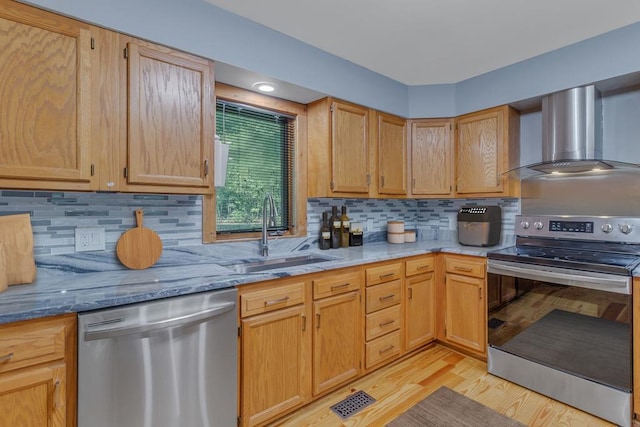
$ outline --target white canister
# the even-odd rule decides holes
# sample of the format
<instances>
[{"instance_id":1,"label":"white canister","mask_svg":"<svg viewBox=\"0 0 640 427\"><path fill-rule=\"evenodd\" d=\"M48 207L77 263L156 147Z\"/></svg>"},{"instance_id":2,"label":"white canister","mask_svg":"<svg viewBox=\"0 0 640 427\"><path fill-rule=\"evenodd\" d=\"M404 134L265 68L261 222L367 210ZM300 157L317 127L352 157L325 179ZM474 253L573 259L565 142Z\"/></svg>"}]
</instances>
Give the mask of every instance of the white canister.
<instances>
[{"instance_id":1,"label":"white canister","mask_svg":"<svg viewBox=\"0 0 640 427\"><path fill-rule=\"evenodd\" d=\"M392 243L396 244L405 242L404 237L404 232L402 233L395 233L387 232L387 239L388 243Z\"/></svg>"},{"instance_id":2,"label":"white canister","mask_svg":"<svg viewBox=\"0 0 640 427\"><path fill-rule=\"evenodd\" d=\"M394 233L403 234L405 230L404 225L404 221L388 221L387 226L387 232L390 233Z\"/></svg>"},{"instance_id":3,"label":"white canister","mask_svg":"<svg viewBox=\"0 0 640 427\"><path fill-rule=\"evenodd\" d=\"M407 243L411 243L416 241L416 231L414 230L406 230L404 233L404 242Z\"/></svg>"}]
</instances>

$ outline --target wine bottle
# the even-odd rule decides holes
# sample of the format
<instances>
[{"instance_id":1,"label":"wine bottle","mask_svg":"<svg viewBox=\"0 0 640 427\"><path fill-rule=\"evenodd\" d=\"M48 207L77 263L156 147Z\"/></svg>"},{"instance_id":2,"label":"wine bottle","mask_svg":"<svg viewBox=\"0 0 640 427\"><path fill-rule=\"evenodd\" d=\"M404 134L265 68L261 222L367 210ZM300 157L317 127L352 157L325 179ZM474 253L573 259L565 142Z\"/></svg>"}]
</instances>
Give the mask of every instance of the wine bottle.
<instances>
[{"instance_id":1,"label":"wine bottle","mask_svg":"<svg viewBox=\"0 0 640 427\"><path fill-rule=\"evenodd\" d=\"M341 224L340 243L340 247L349 247L350 219L347 214L346 210L346 206L342 206L341 211Z\"/></svg>"},{"instance_id":2,"label":"wine bottle","mask_svg":"<svg viewBox=\"0 0 640 427\"><path fill-rule=\"evenodd\" d=\"M330 219L331 241L331 248L340 248L341 223L340 216L338 215L337 206L332 206L332 215Z\"/></svg>"},{"instance_id":3,"label":"wine bottle","mask_svg":"<svg viewBox=\"0 0 640 427\"><path fill-rule=\"evenodd\" d=\"M331 229L330 231L328 212L322 212L322 224L320 229L319 242L319 248L322 250L326 250L331 248Z\"/></svg>"}]
</instances>

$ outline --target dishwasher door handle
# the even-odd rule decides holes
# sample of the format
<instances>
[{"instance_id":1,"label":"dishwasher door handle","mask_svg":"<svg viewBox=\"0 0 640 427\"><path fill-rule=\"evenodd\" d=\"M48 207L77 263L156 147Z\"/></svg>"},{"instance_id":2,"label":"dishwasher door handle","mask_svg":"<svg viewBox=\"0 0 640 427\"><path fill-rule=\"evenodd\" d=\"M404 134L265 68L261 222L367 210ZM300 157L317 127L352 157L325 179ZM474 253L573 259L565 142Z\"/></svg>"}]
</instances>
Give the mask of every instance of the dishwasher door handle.
<instances>
[{"instance_id":1,"label":"dishwasher door handle","mask_svg":"<svg viewBox=\"0 0 640 427\"><path fill-rule=\"evenodd\" d=\"M233 310L236 304L235 302L228 302L212 308L195 313L168 319L145 323L141 323L117 328L102 329L93 331L87 330L84 334L84 340L89 341L114 338L121 336L144 333L160 329L164 329L176 326L188 326L200 323Z\"/></svg>"}]
</instances>

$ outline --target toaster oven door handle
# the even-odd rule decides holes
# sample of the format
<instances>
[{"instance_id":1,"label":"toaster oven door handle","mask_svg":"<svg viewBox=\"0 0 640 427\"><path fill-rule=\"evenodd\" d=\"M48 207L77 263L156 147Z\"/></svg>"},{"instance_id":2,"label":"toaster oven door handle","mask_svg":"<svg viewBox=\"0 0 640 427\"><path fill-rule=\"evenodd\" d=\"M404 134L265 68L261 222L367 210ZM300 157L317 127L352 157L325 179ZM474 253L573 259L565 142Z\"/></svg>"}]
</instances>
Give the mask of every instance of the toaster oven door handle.
<instances>
[{"instance_id":1,"label":"toaster oven door handle","mask_svg":"<svg viewBox=\"0 0 640 427\"><path fill-rule=\"evenodd\" d=\"M592 289L631 295L631 278L627 276L591 272L561 268L529 264L490 260L487 264L487 273L492 274L542 281L558 284Z\"/></svg>"}]
</instances>

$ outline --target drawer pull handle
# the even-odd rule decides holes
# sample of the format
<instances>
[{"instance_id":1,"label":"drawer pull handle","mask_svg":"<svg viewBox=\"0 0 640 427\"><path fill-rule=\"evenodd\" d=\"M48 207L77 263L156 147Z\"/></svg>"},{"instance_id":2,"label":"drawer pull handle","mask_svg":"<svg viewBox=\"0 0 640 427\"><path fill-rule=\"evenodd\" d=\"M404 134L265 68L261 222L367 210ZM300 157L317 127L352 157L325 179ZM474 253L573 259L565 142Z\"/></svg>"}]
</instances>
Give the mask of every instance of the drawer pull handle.
<instances>
[{"instance_id":1,"label":"drawer pull handle","mask_svg":"<svg viewBox=\"0 0 640 427\"><path fill-rule=\"evenodd\" d=\"M379 324L380 329L381 328L392 324L395 323L395 320L390 320Z\"/></svg>"},{"instance_id":2,"label":"drawer pull handle","mask_svg":"<svg viewBox=\"0 0 640 427\"><path fill-rule=\"evenodd\" d=\"M383 301L394 298L395 296L395 294L391 294L383 297L379 297L379 300L382 301Z\"/></svg>"},{"instance_id":3,"label":"drawer pull handle","mask_svg":"<svg viewBox=\"0 0 640 427\"><path fill-rule=\"evenodd\" d=\"M379 349L379 354L382 354L387 352L393 349L394 347L394 345L389 345L389 346L384 348L380 350Z\"/></svg>"},{"instance_id":4,"label":"drawer pull handle","mask_svg":"<svg viewBox=\"0 0 640 427\"><path fill-rule=\"evenodd\" d=\"M393 272L389 273L379 275L380 280L381 279L384 279L390 277L392 277L396 274Z\"/></svg>"},{"instance_id":5,"label":"drawer pull handle","mask_svg":"<svg viewBox=\"0 0 640 427\"><path fill-rule=\"evenodd\" d=\"M58 408L60 404L60 380L56 380L55 385L54 383L53 400L53 404L54 410Z\"/></svg>"},{"instance_id":6,"label":"drawer pull handle","mask_svg":"<svg viewBox=\"0 0 640 427\"><path fill-rule=\"evenodd\" d=\"M0 362L5 362L9 361L13 358L14 354L14 352L12 352L0 357Z\"/></svg>"},{"instance_id":7,"label":"drawer pull handle","mask_svg":"<svg viewBox=\"0 0 640 427\"><path fill-rule=\"evenodd\" d=\"M412 287L409 287L408 290L408 299L411 300L413 296L412 295Z\"/></svg>"},{"instance_id":8,"label":"drawer pull handle","mask_svg":"<svg viewBox=\"0 0 640 427\"><path fill-rule=\"evenodd\" d=\"M265 301L264 304L265 306L269 306L277 304L288 301L289 300L289 296L286 296L281 298L269 301Z\"/></svg>"},{"instance_id":9,"label":"drawer pull handle","mask_svg":"<svg viewBox=\"0 0 640 427\"><path fill-rule=\"evenodd\" d=\"M425 269L430 267L429 266L429 265L421 265L416 268L419 270Z\"/></svg>"},{"instance_id":10,"label":"drawer pull handle","mask_svg":"<svg viewBox=\"0 0 640 427\"><path fill-rule=\"evenodd\" d=\"M304 315L302 315L302 331L304 332L306 329L306 316Z\"/></svg>"},{"instance_id":11,"label":"drawer pull handle","mask_svg":"<svg viewBox=\"0 0 640 427\"><path fill-rule=\"evenodd\" d=\"M320 323L321 315L320 313L316 313L316 328L319 329L320 329Z\"/></svg>"},{"instance_id":12,"label":"drawer pull handle","mask_svg":"<svg viewBox=\"0 0 640 427\"><path fill-rule=\"evenodd\" d=\"M350 284L348 281L347 283L343 283L345 284L331 286L331 289L332 291L348 287Z\"/></svg>"},{"instance_id":13,"label":"drawer pull handle","mask_svg":"<svg viewBox=\"0 0 640 427\"><path fill-rule=\"evenodd\" d=\"M454 269L458 271L469 272L473 271L471 270L473 269L469 267L465 267L455 266Z\"/></svg>"}]
</instances>

